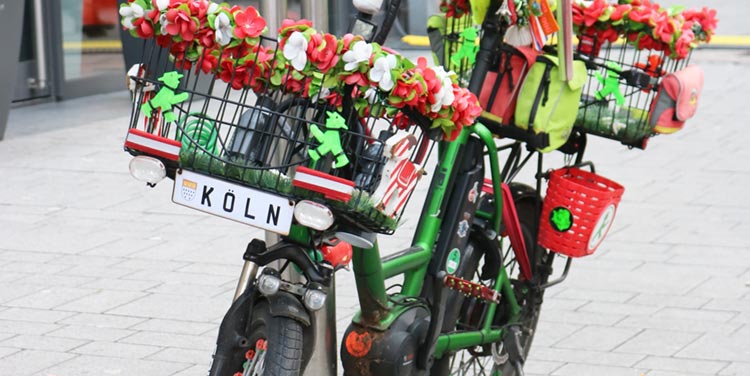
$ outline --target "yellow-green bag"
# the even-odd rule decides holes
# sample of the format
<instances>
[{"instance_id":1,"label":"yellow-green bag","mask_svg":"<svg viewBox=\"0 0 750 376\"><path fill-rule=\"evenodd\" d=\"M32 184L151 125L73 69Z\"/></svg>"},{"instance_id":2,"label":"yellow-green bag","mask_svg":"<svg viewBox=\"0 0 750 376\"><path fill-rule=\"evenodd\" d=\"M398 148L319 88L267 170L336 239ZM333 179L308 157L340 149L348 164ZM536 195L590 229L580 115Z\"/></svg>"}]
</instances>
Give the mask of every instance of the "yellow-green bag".
<instances>
[{"instance_id":1,"label":"yellow-green bag","mask_svg":"<svg viewBox=\"0 0 750 376\"><path fill-rule=\"evenodd\" d=\"M533 145L538 151L547 152L560 148L567 140L572 130L577 114L583 85L588 77L584 61L574 60L573 65L574 78L570 81L561 80L558 57L544 54L539 56L531 67L521 87L515 111L515 125L523 129L528 129L531 123L535 135Z\"/></svg>"}]
</instances>

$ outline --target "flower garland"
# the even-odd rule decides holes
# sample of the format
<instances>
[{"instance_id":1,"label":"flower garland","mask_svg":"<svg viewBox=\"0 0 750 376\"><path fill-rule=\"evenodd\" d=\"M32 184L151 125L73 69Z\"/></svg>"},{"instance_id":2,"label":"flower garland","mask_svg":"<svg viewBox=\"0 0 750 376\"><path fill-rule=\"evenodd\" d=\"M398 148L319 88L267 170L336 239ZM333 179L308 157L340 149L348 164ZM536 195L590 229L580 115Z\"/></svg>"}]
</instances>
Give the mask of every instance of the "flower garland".
<instances>
[{"instance_id":1,"label":"flower garland","mask_svg":"<svg viewBox=\"0 0 750 376\"><path fill-rule=\"evenodd\" d=\"M683 10L682 6L664 9L648 0L620 0L613 4L605 0L576 0L573 4L573 22L576 33L580 36L584 35L593 36L600 42L606 41L613 42L622 37L638 49L647 49L661 51L673 59L685 59L690 51L701 43L709 43L717 25L716 10L705 7L701 9Z\"/></svg>"},{"instance_id":2,"label":"flower garland","mask_svg":"<svg viewBox=\"0 0 750 376\"><path fill-rule=\"evenodd\" d=\"M159 46L168 48L177 69L193 69L214 75L235 89L249 88L255 91L282 90L301 93L305 97L326 100L335 105L342 103L341 83L355 86L355 107L361 115L388 116L396 123L405 116L398 110L407 107L429 118L433 128L441 128L447 140L455 139L462 128L471 124L482 111L476 96L456 84L454 74L439 67L428 67L425 59L419 59L416 65L411 61L376 43L369 43L361 37L348 34L339 39L333 35L316 31L310 21L284 21L279 29L278 49L265 48L260 42L261 35L267 30L266 22L252 5L245 8L215 3L209 0L131 0L121 6L122 26L134 36L145 39L155 39ZM386 104L388 108L373 104Z\"/></svg>"}]
</instances>

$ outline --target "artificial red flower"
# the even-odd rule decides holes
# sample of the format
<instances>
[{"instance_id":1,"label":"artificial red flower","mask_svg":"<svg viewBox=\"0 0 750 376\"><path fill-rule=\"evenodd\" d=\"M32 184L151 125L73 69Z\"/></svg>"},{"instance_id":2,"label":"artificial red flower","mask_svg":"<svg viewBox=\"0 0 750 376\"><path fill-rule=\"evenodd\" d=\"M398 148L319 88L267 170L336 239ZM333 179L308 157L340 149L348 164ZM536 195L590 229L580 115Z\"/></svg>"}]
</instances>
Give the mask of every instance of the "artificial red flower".
<instances>
[{"instance_id":1,"label":"artificial red flower","mask_svg":"<svg viewBox=\"0 0 750 376\"><path fill-rule=\"evenodd\" d=\"M606 0L594 0L591 4L583 9L583 24L586 26L591 26L597 21L600 16L602 16L609 6Z\"/></svg>"},{"instance_id":2,"label":"artificial red flower","mask_svg":"<svg viewBox=\"0 0 750 376\"><path fill-rule=\"evenodd\" d=\"M303 32L308 29L312 27L312 21L304 19L297 21L289 19L284 19L281 25L278 30L279 37L287 37L294 31L298 31Z\"/></svg>"},{"instance_id":3,"label":"artificial red flower","mask_svg":"<svg viewBox=\"0 0 750 376\"><path fill-rule=\"evenodd\" d=\"M179 35L183 41L192 41L194 38L194 34L199 26L196 23L185 9L171 9L166 12L166 19L168 23L165 29L169 35L173 35L174 36Z\"/></svg>"},{"instance_id":4,"label":"artificial red flower","mask_svg":"<svg viewBox=\"0 0 750 376\"><path fill-rule=\"evenodd\" d=\"M337 64L339 60L339 55L337 54L338 44L336 37L330 34L322 34L316 33L311 35L306 51L309 62L316 66L319 71L323 73L327 72Z\"/></svg>"},{"instance_id":5,"label":"artificial red flower","mask_svg":"<svg viewBox=\"0 0 750 376\"><path fill-rule=\"evenodd\" d=\"M219 61L218 57L210 53L206 53L199 59L197 68L195 69L199 69L207 74L213 72L219 66Z\"/></svg>"},{"instance_id":6,"label":"artificial red flower","mask_svg":"<svg viewBox=\"0 0 750 376\"><path fill-rule=\"evenodd\" d=\"M612 28L606 28L608 29L600 30L596 30L596 43L600 44L605 41L609 41L611 43L615 42L619 36L618 32Z\"/></svg>"},{"instance_id":7,"label":"artificial red flower","mask_svg":"<svg viewBox=\"0 0 750 376\"><path fill-rule=\"evenodd\" d=\"M254 59L248 59L245 64L246 67L249 73L249 80L248 84L253 91L257 92L262 92L269 72L271 71L271 65L274 57L273 53L264 47L259 45L254 52Z\"/></svg>"},{"instance_id":8,"label":"artificial red flower","mask_svg":"<svg viewBox=\"0 0 750 376\"><path fill-rule=\"evenodd\" d=\"M689 54L693 41L695 37L693 31L689 29L685 29L687 30L683 30L680 36L675 43L673 52L677 57L678 59L682 59L686 58Z\"/></svg>"},{"instance_id":9,"label":"artificial red flower","mask_svg":"<svg viewBox=\"0 0 750 376\"><path fill-rule=\"evenodd\" d=\"M628 17L633 21L643 24L650 24L651 19L652 19L656 16L655 12L652 8L645 6L640 7L635 7L628 13Z\"/></svg>"},{"instance_id":10,"label":"artificial red flower","mask_svg":"<svg viewBox=\"0 0 750 376\"><path fill-rule=\"evenodd\" d=\"M610 20L614 22L620 21L632 8L630 4L618 4L620 5L615 5L611 14L610 15Z\"/></svg>"},{"instance_id":11,"label":"artificial red flower","mask_svg":"<svg viewBox=\"0 0 750 376\"><path fill-rule=\"evenodd\" d=\"M220 64L221 72L219 76L222 81L229 83L232 88L238 90L240 89L249 82L249 75L245 66L242 65L236 66L233 59L223 59Z\"/></svg>"},{"instance_id":12,"label":"artificial red flower","mask_svg":"<svg viewBox=\"0 0 750 376\"><path fill-rule=\"evenodd\" d=\"M234 35L241 39L259 37L266 27L266 22L254 7L249 6L243 11L239 11L234 14L236 25L234 29Z\"/></svg>"},{"instance_id":13,"label":"artificial red flower","mask_svg":"<svg viewBox=\"0 0 750 376\"><path fill-rule=\"evenodd\" d=\"M146 17L142 17L131 21L139 37L145 39L151 39L154 35L154 30L153 25L150 19Z\"/></svg>"},{"instance_id":14,"label":"artificial red flower","mask_svg":"<svg viewBox=\"0 0 750 376\"><path fill-rule=\"evenodd\" d=\"M665 10L664 12L659 13L656 18L651 21L655 24L653 35L663 42L666 43L671 43L673 39L676 29L674 22Z\"/></svg>"}]
</instances>

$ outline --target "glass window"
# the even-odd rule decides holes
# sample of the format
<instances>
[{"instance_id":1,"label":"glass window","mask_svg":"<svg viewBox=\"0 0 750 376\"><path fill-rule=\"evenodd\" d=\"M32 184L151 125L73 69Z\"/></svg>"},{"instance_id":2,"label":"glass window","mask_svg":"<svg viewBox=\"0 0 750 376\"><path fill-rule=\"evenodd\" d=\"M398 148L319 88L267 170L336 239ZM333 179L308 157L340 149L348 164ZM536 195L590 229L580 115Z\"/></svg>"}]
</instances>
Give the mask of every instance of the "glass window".
<instances>
[{"instance_id":1,"label":"glass window","mask_svg":"<svg viewBox=\"0 0 750 376\"><path fill-rule=\"evenodd\" d=\"M62 31L64 64L64 73L66 81L105 75L122 75L124 71L124 64L122 56L122 49L119 32L118 0L61 0Z\"/></svg>"}]
</instances>

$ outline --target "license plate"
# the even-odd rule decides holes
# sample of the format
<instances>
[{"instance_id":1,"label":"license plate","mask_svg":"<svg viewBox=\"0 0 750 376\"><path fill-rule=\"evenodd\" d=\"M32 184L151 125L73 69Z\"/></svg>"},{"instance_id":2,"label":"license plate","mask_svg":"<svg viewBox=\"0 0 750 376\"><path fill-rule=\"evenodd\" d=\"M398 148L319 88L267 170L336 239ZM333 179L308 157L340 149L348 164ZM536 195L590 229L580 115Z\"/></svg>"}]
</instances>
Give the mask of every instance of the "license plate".
<instances>
[{"instance_id":1,"label":"license plate","mask_svg":"<svg viewBox=\"0 0 750 376\"><path fill-rule=\"evenodd\" d=\"M172 199L175 203L221 217L284 235L289 233L293 215L294 202L289 199L189 171L184 171L176 173Z\"/></svg>"}]
</instances>

